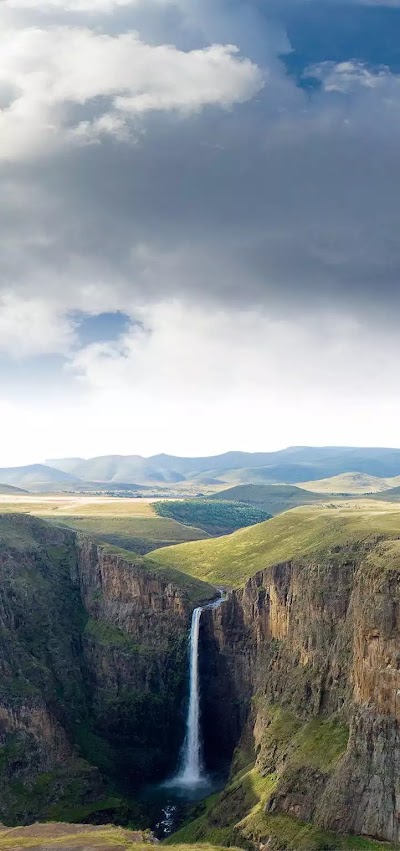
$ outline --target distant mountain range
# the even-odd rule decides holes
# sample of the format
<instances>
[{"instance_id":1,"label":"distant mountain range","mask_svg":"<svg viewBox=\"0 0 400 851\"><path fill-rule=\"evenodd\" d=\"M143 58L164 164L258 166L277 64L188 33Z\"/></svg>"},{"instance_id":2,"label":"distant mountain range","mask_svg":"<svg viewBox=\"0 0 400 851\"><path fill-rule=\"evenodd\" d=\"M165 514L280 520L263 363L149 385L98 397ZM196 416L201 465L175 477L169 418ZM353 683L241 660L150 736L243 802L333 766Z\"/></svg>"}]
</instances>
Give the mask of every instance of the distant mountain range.
<instances>
[{"instance_id":1,"label":"distant mountain range","mask_svg":"<svg viewBox=\"0 0 400 851\"><path fill-rule=\"evenodd\" d=\"M230 452L218 456L186 458L162 454L147 458L137 455L108 455L89 459L75 458L52 459L40 464L0 469L0 482L6 485L37 491L61 489L83 489L86 485L92 488L106 485L110 490L125 486L141 489L158 486L164 487L189 482L199 486L215 484L289 484L310 483L317 480L354 472L383 479L400 475L400 449L339 447L292 447L281 451L262 453Z\"/></svg>"},{"instance_id":2,"label":"distant mountain range","mask_svg":"<svg viewBox=\"0 0 400 851\"><path fill-rule=\"evenodd\" d=\"M37 489L43 486L54 485L71 484L76 481L76 477L67 474L60 469L56 469L44 464L34 464L18 467L0 468L0 488L4 485L11 485L15 487L27 489Z\"/></svg>"},{"instance_id":3,"label":"distant mountain range","mask_svg":"<svg viewBox=\"0 0 400 851\"><path fill-rule=\"evenodd\" d=\"M30 492L28 491L11 485L5 484L0 484L0 495L17 495L26 494Z\"/></svg>"},{"instance_id":4,"label":"distant mountain range","mask_svg":"<svg viewBox=\"0 0 400 851\"><path fill-rule=\"evenodd\" d=\"M327 477L353 471L381 477L394 476L400 474L400 449L393 449L338 447L292 447L281 451L262 453L228 452L218 456L186 458L161 454L146 458L137 455L127 456L104 456L86 460L77 458L57 459L48 460L46 464L82 481L101 482L120 482L152 485L178 483L186 481L205 483L241 482L294 483Z\"/></svg>"}]
</instances>

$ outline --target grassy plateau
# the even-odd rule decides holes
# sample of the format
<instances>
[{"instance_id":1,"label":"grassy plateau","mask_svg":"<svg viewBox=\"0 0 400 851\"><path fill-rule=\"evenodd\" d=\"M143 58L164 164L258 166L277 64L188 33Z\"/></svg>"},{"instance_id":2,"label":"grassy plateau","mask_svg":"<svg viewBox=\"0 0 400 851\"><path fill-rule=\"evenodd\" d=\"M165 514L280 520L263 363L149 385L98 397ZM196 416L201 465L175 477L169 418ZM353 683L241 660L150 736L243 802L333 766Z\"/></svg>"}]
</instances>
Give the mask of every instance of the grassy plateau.
<instances>
[{"instance_id":1,"label":"grassy plateau","mask_svg":"<svg viewBox=\"0 0 400 851\"><path fill-rule=\"evenodd\" d=\"M140 553L145 553L155 548L210 537L205 530L179 522L171 518L158 516L151 500L143 498L120 498L92 496L64 495L57 496L0 496L0 513L25 513L58 523L88 534L95 540L104 542Z\"/></svg>"},{"instance_id":2,"label":"grassy plateau","mask_svg":"<svg viewBox=\"0 0 400 851\"><path fill-rule=\"evenodd\" d=\"M390 541L400 537L400 507L396 504L366 500L353 501L302 507L281 514L267 521L224 537L207 541L199 541L154 551L151 555L152 560L164 567L172 567L208 582L235 587L242 585L247 579L260 570L295 557L357 540L362 541L380 536Z\"/></svg>"}]
</instances>

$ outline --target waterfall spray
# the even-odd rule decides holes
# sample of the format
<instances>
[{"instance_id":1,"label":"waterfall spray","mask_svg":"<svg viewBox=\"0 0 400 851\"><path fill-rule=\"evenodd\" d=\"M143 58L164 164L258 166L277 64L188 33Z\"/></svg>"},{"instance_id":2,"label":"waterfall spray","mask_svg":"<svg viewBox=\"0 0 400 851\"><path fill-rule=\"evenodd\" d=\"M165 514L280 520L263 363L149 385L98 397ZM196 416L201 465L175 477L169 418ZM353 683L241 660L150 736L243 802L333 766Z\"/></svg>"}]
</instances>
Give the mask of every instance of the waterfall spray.
<instances>
[{"instance_id":1,"label":"waterfall spray","mask_svg":"<svg viewBox=\"0 0 400 851\"><path fill-rule=\"evenodd\" d=\"M202 782L202 770L200 724L200 701L199 678L199 634L200 622L203 609L199 607L193 611L190 638L190 687L186 734L183 751L182 769L178 777L179 784L193 786Z\"/></svg>"},{"instance_id":2,"label":"waterfall spray","mask_svg":"<svg viewBox=\"0 0 400 851\"><path fill-rule=\"evenodd\" d=\"M186 733L182 753L181 769L174 781L176 785L191 788L208 782L203 770L200 715L199 651L199 636L201 616L204 609L217 607L226 599L220 590L221 598L203 607L197 607L193 612L191 624L190 638L189 701L186 728Z\"/></svg>"}]
</instances>

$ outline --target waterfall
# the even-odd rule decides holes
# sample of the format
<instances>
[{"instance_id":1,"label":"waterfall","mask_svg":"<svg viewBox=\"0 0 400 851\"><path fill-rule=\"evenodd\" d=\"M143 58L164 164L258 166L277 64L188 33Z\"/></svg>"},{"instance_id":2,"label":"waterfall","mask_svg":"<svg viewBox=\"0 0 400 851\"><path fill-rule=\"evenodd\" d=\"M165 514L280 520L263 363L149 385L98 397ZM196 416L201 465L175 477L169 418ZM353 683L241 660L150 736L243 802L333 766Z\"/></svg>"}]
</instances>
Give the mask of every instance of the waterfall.
<instances>
[{"instance_id":1,"label":"waterfall","mask_svg":"<svg viewBox=\"0 0 400 851\"><path fill-rule=\"evenodd\" d=\"M193 612L191 625L190 640L190 686L186 733L183 751L182 769L177 779L181 785L192 786L202 783L202 769L200 723L200 700L199 677L199 633L200 623L203 607L197 607Z\"/></svg>"},{"instance_id":2,"label":"waterfall","mask_svg":"<svg viewBox=\"0 0 400 851\"><path fill-rule=\"evenodd\" d=\"M186 733L182 753L181 769L174 781L176 785L190 788L207 783L207 779L203 772L202 757L200 714L199 652L199 638L200 624L202 613L205 609L218 607L226 598L221 590L219 599L203 607L198 607L194 609L191 622L190 641L190 660L189 677L190 681L188 710L186 726Z\"/></svg>"}]
</instances>

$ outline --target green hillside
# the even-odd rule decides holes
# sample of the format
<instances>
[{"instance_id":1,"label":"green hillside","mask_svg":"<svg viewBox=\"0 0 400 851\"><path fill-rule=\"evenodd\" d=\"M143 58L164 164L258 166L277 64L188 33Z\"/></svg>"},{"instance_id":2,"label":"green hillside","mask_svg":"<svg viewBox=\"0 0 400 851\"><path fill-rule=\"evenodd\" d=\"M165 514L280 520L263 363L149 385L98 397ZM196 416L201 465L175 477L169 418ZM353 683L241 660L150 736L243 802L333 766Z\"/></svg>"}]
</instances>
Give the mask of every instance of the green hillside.
<instances>
[{"instance_id":1,"label":"green hillside","mask_svg":"<svg viewBox=\"0 0 400 851\"><path fill-rule=\"evenodd\" d=\"M223 538L196 542L154 551L151 556L154 561L166 567L173 566L177 569L212 583L238 587L259 570L294 557L356 540L365 540L378 535L391 539L400 537L400 508L394 504L364 500L358 500L353 502L339 502L328 505L301 507L279 515L266 522L234 533Z\"/></svg>"},{"instance_id":2,"label":"green hillside","mask_svg":"<svg viewBox=\"0 0 400 851\"><path fill-rule=\"evenodd\" d=\"M391 486L392 480L362 473L356 472L350 472L322 479L299 483L299 487L315 492L325 494L360 494L375 493L386 490Z\"/></svg>"},{"instance_id":3,"label":"green hillside","mask_svg":"<svg viewBox=\"0 0 400 851\"><path fill-rule=\"evenodd\" d=\"M322 494L312 492L293 485L280 485L246 484L227 489L215 495L209 497L210 500L219 500L236 501L261 508L271 514L275 515L296 507L300 505L319 503L326 502L326 496Z\"/></svg>"},{"instance_id":4,"label":"green hillside","mask_svg":"<svg viewBox=\"0 0 400 851\"><path fill-rule=\"evenodd\" d=\"M91 517L62 516L57 518L57 522L76 530L85 532L94 540L129 549L141 554L160 547L208 538L207 532L201 529L192 527L165 517L99 517L95 516ZM50 520L55 519L49 516Z\"/></svg>"},{"instance_id":5,"label":"green hillside","mask_svg":"<svg viewBox=\"0 0 400 851\"><path fill-rule=\"evenodd\" d=\"M212 535L228 534L238 529L256 524L270 519L271 515L262 508L240 503L235 501L189 499L187 500L169 500L153 503L154 510L162 517L170 518L181 523L203 529Z\"/></svg>"},{"instance_id":6,"label":"green hillside","mask_svg":"<svg viewBox=\"0 0 400 851\"><path fill-rule=\"evenodd\" d=\"M29 492L26 490L10 485L2 483L0 483L0 494L3 495L11 495L26 494Z\"/></svg>"},{"instance_id":7,"label":"green hillside","mask_svg":"<svg viewBox=\"0 0 400 851\"><path fill-rule=\"evenodd\" d=\"M76 530L88 533L94 540L132 550L140 554L172 544L208 538L207 532L201 529L186 525L170 518L157 516L152 502L146 500L80 496L76 495L67 496L64 494L58 497L41 496L36 495L28 500L23 497L5 500L1 504L1 513L24 513L41 517Z\"/></svg>"}]
</instances>

